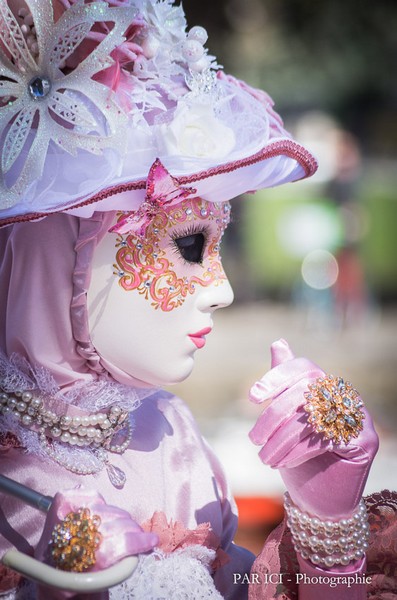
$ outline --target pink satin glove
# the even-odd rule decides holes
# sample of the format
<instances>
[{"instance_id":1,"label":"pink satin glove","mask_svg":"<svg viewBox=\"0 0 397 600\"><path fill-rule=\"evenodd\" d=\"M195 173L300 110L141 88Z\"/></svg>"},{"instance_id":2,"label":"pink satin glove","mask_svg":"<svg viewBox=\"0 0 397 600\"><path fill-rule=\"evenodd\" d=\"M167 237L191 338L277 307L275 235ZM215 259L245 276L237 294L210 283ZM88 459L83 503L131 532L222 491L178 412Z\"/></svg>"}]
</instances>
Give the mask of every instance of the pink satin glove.
<instances>
[{"instance_id":1,"label":"pink satin glove","mask_svg":"<svg viewBox=\"0 0 397 600\"><path fill-rule=\"evenodd\" d=\"M365 414L362 431L346 445L328 440L320 433L316 433L311 424L307 422L308 414L303 408L307 401L304 394L310 384L320 377L324 377L324 372L317 365L305 358L295 358L285 340L280 340L271 345L271 369L250 389L250 400L256 403L266 403L264 410L250 433L251 440L256 444L262 446L259 456L264 463L279 470L293 502L302 510L323 519L339 520L352 514L360 501L371 465L378 448L378 437L374 429L371 418L365 408L361 408Z\"/></svg>"},{"instance_id":2,"label":"pink satin glove","mask_svg":"<svg viewBox=\"0 0 397 600\"><path fill-rule=\"evenodd\" d=\"M81 508L89 508L91 519L95 514L101 518L98 527L101 538L99 546L95 552L95 565L89 570L98 571L114 564L127 556L132 556L152 550L159 542L158 536L153 533L146 533L132 518L128 512L117 507L107 504L102 496L95 490L79 487L74 489L57 493L54 498L47 516L43 532L35 552L35 558L43 562L53 565L49 545L54 527L60 523L71 512L76 512ZM39 594L39 598L55 600L74 597L72 593L47 588L43 586ZM90 599L108 598L107 592L90 595Z\"/></svg>"}]
</instances>

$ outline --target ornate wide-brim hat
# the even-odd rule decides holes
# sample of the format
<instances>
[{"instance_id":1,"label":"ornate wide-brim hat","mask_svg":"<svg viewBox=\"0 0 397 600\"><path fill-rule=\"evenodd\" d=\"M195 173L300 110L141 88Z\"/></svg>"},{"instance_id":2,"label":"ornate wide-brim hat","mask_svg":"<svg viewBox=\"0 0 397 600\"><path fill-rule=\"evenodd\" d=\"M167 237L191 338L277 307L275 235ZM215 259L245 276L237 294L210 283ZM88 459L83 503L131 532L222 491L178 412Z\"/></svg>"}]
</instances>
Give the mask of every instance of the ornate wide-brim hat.
<instances>
[{"instance_id":1,"label":"ornate wide-brim hat","mask_svg":"<svg viewBox=\"0 0 397 600\"><path fill-rule=\"evenodd\" d=\"M316 161L307 150L291 138L273 107L273 102L267 94L225 74L205 48L207 33L200 25L188 30L182 7L174 5L171 0L116 0L85 2L81 0L0 0L0 225L41 218L51 213L63 211L89 218L97 210L136 211L145 199L148 174L156 158L180 184L193 186L198 196L210 201L226 201L240 194L308 177L317 169Z\"/></svg>"}]
</instances>

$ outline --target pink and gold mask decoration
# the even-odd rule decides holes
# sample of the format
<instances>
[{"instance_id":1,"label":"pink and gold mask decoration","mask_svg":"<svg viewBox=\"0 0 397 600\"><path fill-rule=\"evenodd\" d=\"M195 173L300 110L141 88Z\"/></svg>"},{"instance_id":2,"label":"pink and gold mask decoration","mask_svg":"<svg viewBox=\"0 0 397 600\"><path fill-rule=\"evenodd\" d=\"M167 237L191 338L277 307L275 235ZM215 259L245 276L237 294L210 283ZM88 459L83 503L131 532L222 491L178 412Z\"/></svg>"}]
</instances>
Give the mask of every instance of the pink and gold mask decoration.
<instances>
[{"instance_id":1,"label":"pink and gold mask decoration","mask_svg":"<svg viewBox=\"0 0 397 600\"><path fill-rule=\"evenodd\" d=\"M213 203L194 196L196 190L180 186L177 180L171 176L157 158L150 171L147 184L145 200L138 211L120 214L118 221L110 231L117 233L115 273L119 278L120 285L127 291L136 290L152 303L153 308L168 312L182 305L187 296L194 293L197 286L220 285L226 278L221 262L219 251L220 242L230 218L230 203Z\"/></svg>"}]
</instances>

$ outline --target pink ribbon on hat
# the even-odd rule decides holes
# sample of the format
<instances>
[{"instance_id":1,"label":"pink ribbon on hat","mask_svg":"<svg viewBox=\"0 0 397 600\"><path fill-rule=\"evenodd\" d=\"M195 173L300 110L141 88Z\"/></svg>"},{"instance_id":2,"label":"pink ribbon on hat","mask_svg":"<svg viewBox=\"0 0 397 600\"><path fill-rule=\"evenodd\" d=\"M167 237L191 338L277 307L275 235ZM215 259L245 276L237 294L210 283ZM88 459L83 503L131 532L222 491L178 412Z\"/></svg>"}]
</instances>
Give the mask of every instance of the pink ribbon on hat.
<instances>
[{"instance_id":1,"label":"pink ribbon on hat","mask_svg":"<svg viewBox=\"0 0 397 600\"><path fill-rule=\"evenodd\" d=\"M156 158L149 171L146 186L146 194L145 199L137 211L133 211L128 213L116 224L109 231L114 233L125 234L132 230L137 232L139 236L144 236L146 228L161 208L172 206L191 196L193 196L198 192L195 188L182 186L178 180L170 174L161 162L159 158Z\"/></svg>"}]
</instances>

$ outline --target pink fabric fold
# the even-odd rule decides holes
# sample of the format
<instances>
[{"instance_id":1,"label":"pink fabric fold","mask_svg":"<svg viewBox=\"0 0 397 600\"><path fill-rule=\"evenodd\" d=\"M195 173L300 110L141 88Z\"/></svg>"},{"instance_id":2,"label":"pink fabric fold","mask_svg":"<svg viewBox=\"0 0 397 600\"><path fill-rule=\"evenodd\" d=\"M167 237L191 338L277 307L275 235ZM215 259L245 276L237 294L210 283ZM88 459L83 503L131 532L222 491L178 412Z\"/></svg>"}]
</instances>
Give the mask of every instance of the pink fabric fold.
<instances>
[{"instance_id":1,"label":"pink fabric fold","mask_svg":"<svg viewBox=\"0 0 397 600\"><path fill-rule=\"evenodd\" d=\"M3 308L0 315L0 346L7 357L15 352L34 365L39 365L49 370L59 388L66 390L77 382L90 382L102 378L113 379L122 384L138 388L147 388L151 386L130 376L100 356L91 341L88 323L87 304L87 293L91 276L91 260L96 245L108 231L114 219L114 212L96 214L90 219L84 219L64 214L54 214L38 222L18 224L0 231L0 279L9 284L0 288L0 303Z\"/></svg>"},{"instance_id":2,"label":"pink fabric fold","mask_svg":"<svg viewBox=\"0 0 397 600\"><path fill-rule=\"evenodd\" d=\"M31 365L39 365L49 370L59 387L68 387L77 381L87 382L93 379L85 360L76 352L73 340L73 328L70 317L70 307L73 293L71 279L75 264L75 256L73 250L74 240L78 238L78 220L64 215L56 215L39 222L16 225L0 231L0 279L5 284L0 286L0 304L2 308L0 316L0 348L8 357L15 353L28 360Z\"/></svg>"}]
</instances>

